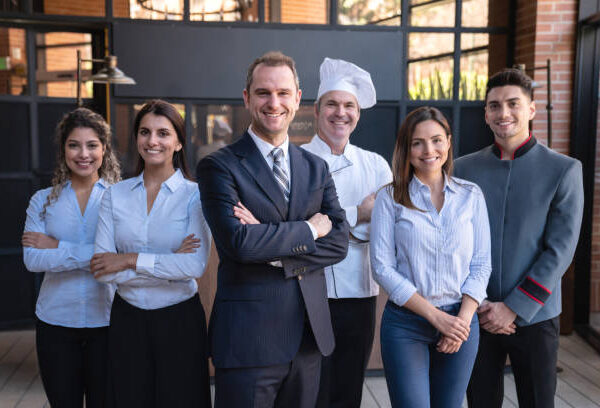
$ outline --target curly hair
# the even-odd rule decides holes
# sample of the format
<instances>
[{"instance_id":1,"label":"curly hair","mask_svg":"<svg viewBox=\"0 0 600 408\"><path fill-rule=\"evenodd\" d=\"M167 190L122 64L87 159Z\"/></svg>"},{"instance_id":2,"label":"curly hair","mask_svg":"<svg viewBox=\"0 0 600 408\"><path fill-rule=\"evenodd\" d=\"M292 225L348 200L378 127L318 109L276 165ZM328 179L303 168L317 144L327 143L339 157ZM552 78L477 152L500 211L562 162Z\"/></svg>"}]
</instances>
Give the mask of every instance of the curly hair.
<instances>
[{"instance_id":1,"label":"curly hair","mask_svg":"<svg viewBox=\"0 0 600 408\"><path fill-rule=\"evenodd\" d=\"M56 158L56 165L51 183L52 188L42 209L40 216L45 217L47 207L56 201L70 176L70 170L66 164L65 155L65 150L66 140L73 130L77 128L89 128L93 130L104 148L104 152L101 166L98 171L99 177L111 184L118 182L121 178L121 172L120 165L113 151L111 142L112 132L109 126L102 116L86 108L80 107L64 115L58 124L55 133L55 142L58 146Z\"/></svg>"}]
</instances>

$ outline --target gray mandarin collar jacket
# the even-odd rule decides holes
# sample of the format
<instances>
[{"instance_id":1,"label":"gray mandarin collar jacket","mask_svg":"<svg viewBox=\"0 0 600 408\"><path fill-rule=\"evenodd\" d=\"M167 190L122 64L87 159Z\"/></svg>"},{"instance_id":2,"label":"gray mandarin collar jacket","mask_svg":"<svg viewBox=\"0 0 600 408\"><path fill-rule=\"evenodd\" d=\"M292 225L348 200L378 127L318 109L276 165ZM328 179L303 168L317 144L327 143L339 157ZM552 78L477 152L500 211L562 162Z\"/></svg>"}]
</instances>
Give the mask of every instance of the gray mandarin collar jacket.
<instances>
[{"instance_id":1,"label":"gray mandarin collar jacket","mask_svg":"<svg viewBox=\"0 0 600 408\"><path fill-rule=\"evenodd\" d=\"M529 325L555 317L561 313L561 278L571 262L576 248L582 219L584 198L581 163L577 160L555 152L538 143L532 137L515 152L513 160L501 160L502 153L498 146L492 145L479 151L460 158L455 162L455 176L477 183L484 192L490 221L492 252L492 272L487 290L489 301L504 301L518 316L515 323L520 326Z\"/></svg>"}]
</instances>

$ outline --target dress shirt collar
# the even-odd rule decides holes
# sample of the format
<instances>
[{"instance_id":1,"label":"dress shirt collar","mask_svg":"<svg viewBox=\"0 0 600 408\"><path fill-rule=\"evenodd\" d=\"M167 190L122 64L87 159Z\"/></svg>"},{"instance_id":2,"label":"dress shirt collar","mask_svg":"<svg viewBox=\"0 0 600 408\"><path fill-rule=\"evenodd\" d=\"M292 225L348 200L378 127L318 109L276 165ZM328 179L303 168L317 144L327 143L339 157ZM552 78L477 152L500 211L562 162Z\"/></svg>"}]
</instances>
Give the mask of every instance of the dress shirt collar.
<instances>
[{"instance_id":1,"label":"dress shirt collar","mask_svg":"<svg viewBox=\"0 0 600 408\"><path fill-rule=\"evenodd\" d=\"M409 184L409 191L414 194L420 191L420 190L427 189L427 191L430 191L429 187L420 180L418 178L416 175L414 175ZM443 192L450 192L454 193L456 192L454 184L455 182L449 177L444 173L444 181Z\"/></svg>"},{"instance_id":2,"label":"dress shirt collar","mask_svg":"<svg viewBox=\"0 0 600 408\"><path fill-rule=\"evenodd\" d=\"M174 174L170 176L167 180L161 184L164 185L172 192L176 191L184 182L184 178L182 173L180 169L175 169ZM131 190L133 190L143 184L144 180L143 177L144 171L137 176L133 178L134 182L132 183Z\"/></svg>"},{"instance_id":3,"label":"dress shirt collar","mask_svg":"<svg viewBox=\"0 0 600 408\"><path fill-rule=\"evenodd\" d=\"M265 141L258 136L256 134L252 129L251 125L248 129L248 133L251 137L258 149L265 159L270 158L270 154L273 149L277 147L281 148L283 152L285 161L288 157L289 145L289 138L286 134L286 140L279 146L275 146Z\"/></svg>"},{"instance_id":4,"label":"dress shirt collar","mask_svg":"<svg viewBox=\"0 0 600 408\"><path fill-rule=\"evenodd\" d=\"M109 187L109 186L108 182L101 178L95 183L94 187L95 186L98 185L105 189ZM72 182L69 178L65 183L65 187L69 187L72 188Z\"/></svg>"}]
</instances>

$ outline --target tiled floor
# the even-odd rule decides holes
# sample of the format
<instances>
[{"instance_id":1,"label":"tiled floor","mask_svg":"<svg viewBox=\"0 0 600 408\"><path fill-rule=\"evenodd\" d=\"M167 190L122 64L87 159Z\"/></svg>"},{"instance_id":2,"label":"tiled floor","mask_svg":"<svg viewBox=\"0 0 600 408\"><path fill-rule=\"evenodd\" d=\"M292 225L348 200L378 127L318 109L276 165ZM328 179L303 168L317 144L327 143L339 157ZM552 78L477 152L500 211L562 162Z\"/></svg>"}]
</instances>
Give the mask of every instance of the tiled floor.
<instances>
[{"instance_id":1,"label":"tiled floor","mask_svg":"<svg viewBox=\"0 0 600 408\"><path fill-rule=\"evenodd\" d=\"M35 349L35 337L33 331L13 331L11 332L0 332L0 408L35 408L48 407L38 371ZM565 407L584 408L600 408L600 355L576 335L560 336L559 365L563 370L559 375L557 394L555 400L557 408ZM384 377L369 377L365 380L362 407L367 408L391 407ZM515 386L512 375L505 375L505 398L504 407L517 407Z\"/></svg>"}]
</instances>

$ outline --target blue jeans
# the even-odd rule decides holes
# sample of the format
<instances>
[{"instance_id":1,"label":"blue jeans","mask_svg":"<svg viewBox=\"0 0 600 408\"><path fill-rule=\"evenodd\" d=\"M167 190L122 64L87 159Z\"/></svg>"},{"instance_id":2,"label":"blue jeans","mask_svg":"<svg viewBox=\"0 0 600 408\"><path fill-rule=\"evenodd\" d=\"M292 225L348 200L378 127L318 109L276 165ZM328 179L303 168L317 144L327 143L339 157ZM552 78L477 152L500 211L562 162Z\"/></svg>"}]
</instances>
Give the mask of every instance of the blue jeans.
<instances>
[{"instance_id":1,"label":"blue jeans","mask_svg":"<svg viewBox=\"0 0 600 408\"><path fill-rule=\"evenodd\" d=\"M391 403L394 408L406 407L411 408L460 408L462 404L476 356L479 340L479 328L477 314L474 314L471 324L470 335L467 341L462 344L458 352L451 354L436 352L436 345L441 333L425 319L403 307L398 306L388 301L383 314L381 326L381 349L384 367ZM456 315L461 307L459 303L439 308L449 314Z\"/></svg>"}]
</instances>

